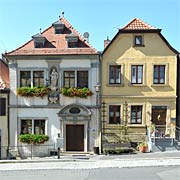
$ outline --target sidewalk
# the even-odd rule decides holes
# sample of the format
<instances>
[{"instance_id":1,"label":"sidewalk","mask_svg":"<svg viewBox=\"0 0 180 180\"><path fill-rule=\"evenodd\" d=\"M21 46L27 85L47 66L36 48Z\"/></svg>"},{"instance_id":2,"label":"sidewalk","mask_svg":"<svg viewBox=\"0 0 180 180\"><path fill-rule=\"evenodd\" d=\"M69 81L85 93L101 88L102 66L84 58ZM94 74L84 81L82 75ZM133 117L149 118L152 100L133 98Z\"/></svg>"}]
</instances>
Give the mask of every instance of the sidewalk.
<instances>
[{"instance_id":1,"label":"sidewalk","mask_svg":"<svg viewBox=\"0 0 180 180\"><path fill-rule=\"evenodd\" d=\"M22 160L0 160L0 171L6 170L27 170L50 169L96 169L94 168L116 167L120 168L127 167L132 167L155 166L180 166L180 152L175 151L177 152L172 152L150 153L141 153L129 155L72 155L62 154L60 159L57 159L57 156L44 158L37 158Z\"/></svg>"}]
</instances>

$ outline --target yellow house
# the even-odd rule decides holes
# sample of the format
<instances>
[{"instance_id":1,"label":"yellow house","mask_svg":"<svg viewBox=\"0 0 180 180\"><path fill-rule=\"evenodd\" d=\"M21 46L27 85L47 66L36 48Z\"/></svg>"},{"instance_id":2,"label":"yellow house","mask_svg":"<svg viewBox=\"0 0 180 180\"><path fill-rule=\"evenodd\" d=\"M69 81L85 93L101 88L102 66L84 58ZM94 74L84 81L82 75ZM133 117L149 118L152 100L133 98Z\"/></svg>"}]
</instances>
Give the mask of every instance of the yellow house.
<instances>
[{"instance_id":1,"label":"yellow house","mask_svg":"<svg viewBox=\"0 0 180 180\"><path fill-rule=\"evenodd\" d=\"M113 41L106 40L106 46L103 52L101 61L102 65L102 100L103 104L102 109L102 143L113 142L118 142L122 134L127 135L130 140L134 142L140 142L147 134L147 127L156 126L156 137L175 137L175 132L174 130L176 122L176 98L177 94L176 90L177 70L177 58L178 52L173 48L170 45L161 33L161 29L158 29L148 24L137 18L134 18L131 22L121 29L118 32L112 40Z\"/></svg>"}]
</instances>

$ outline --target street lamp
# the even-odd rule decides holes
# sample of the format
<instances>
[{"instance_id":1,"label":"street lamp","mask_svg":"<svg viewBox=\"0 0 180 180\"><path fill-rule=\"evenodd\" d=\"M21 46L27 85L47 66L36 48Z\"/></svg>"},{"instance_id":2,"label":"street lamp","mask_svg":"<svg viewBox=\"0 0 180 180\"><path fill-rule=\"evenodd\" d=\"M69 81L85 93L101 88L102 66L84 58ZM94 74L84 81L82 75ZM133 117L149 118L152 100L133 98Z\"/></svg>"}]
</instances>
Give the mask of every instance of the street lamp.
<instances>
[{"instance_id":1,"label":"street lamp","mask_svg":"<svg viewBox=\"0 0 180 180\"><path fill-rule=\"evenodd\" d=\"M100 105L99 104L99 100L98 102L100 90L101 84L100 86L99 82L93 87L95 87L96 97L96 106Z\"/></svg>"}]
</instances>

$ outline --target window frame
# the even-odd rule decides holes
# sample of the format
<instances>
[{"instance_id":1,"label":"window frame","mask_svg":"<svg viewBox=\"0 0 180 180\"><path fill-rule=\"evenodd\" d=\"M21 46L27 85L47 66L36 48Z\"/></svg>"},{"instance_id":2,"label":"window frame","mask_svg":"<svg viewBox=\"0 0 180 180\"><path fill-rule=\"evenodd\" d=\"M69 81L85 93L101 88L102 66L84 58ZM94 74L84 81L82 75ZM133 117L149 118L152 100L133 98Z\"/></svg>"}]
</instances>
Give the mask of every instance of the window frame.
<instances>
[{"instance_id":1,"label":"window frame","mask_svg":"<svg viewBox=\"0 0 180 180\"><path fill-rule=\"evenodd\" d=\"M143 69L143 65L138 65L132 64L134 65L131 65L131 84L143 84L143 78L144 80L143 76L144 74ZM141 73L141 82L138 82L139 78L139 73L138 69L140 66L142 70ZM132 82L133 80L133 75L132 68L135 67L135 82Z\"/></svg>"},{"instance_id":2,"label":"window frame","mask_svg":"<svg viewBox=\"0 0 180 180\"><path fill-rule=\"evenodd\" d=\"M19 78L18 83L18 87L32 87L30 88L35 87L42 87L43 86L44 88L46 81L45 82L46 78L46 74L44 69L19 69L18 78L19 76L18 80ZM43 77L44 75L43 80L43 85L38 86L34 86L34 74L33 76L34 72L43 72ZM21 79L22 79L21 76L21 72L30 72L30 84L27 86L22 86Z\"/></svg>"},{"instance_id":3,"label":"window frame","mask_svg":"<svg viewBox=\"0 0 180 180\"><path fill-rule=\"evenodd\" d=\"M36 122L39 121L44 121L44 127L43 131L45 132L42 133L38 133L40 134L46 135L47 133L47 119L45 118L32 118L26 117L28 118L20 118L19 133L19 134L39 134L37 133L35 133L36 129L35 131L35 120ZM27 132L23 133L22 127L23 129L22 125L23 123L21 122L26 121L27 121L31 122L30 129L31 127L31 132L28 132L28 129ZM29 128L27 127L29 126L25 124L24 126L27 126L26 128Z\"/></svg>"},{"instance_id":4,"label":"window frame","mask_svg":"<svg viewBox=\"0 0 180 180\"><path fill-rule=\"evenodd\" d=\"M63 87L71 88L70 87L69 85L69 87L65 86L65 81L64 77L65 79L64 73L67 72L74 72L74 82L75 80L74 87L77 88L78 86L78 72L82 72L85 71L83 72L87 71L87 80L88 78L87 83L88 83L86 87L89 88L90 86L90 73L89 75L90 71L87 69L70 69L72 70L68 69L64 69L62 72L62 78L63 76L62 81Z\"/></svg>"},{"instance_id":5,"label":"window frame","mask_svg":"<svg viewBox=\"0 0 180 180\"><path fill-rule=\"evenodd\" d=\"M121 120L121 105L109 105L109 116L108 114L109 120L109 124L121 124L122 123ZM111 112L112 114L113 112L113 116L112 119L114 120L111 120ZM117 114L116 115L117 111L119 113L119 116L116 116ZM113 111L111 111L111 106L113 109ZM118 111L116 110L120 110Z\"/></svg>"},{"instance_id":6,"label":"window frame","mask_svg":"<svg viewBox=\"0 0 180 180\"><path fill-rule=\"evenodd\" d=\"M167 69L166 71L167 66L164 64L154 64L153 67L153 84L156 85L165 85L166 83L166 77ZM159 67L158 68L158 75L157 84L155 81L155 66ZM161 69L160 71L161 67L165 67L164 68L163 74L164 72L163 76L164 75L162 84L160 81L161 81Z\"/></svg>"},{"instance_id":7,"label":"window frame","mask_svg":"<svg viewBox=\"0 0 180 180\"><path fill-rule=\"evenodd\" d=\"M133 37L134 40L134 44L133 42L134 46L144 46L144 36L139 34L134 35L134 39ZM140 42L141 41L142 42L138 43L137 42L137 38L141 38Z\"/></svg>"},{"instance_id":8,"label":"window frame","mask_svg":"<svg viewBox=\"0 0 180 180\"><path fill-rule=\"evenodd\" d=\"M131 105L130 109L131 108L130 124L142 124L143 122L142 123L143 109L143 105ZM141 108L141 110L140 113L141 111L140 118L140 122L138 122L138 108ZM132 107L135 107L135 114L135 118L132 118L132 114L134 111L132 111ZM132 119L135 119L135 122L132 121Z\"/></svg>"},{"instance_id":9,"label":"window frame","mask_svg":"<svg viewBox=\"0 0 180 180\"><path fill-rule=\"evenodd\" d=\"M109 84L111 85L122 84L122 66L120 65L109 65ZM119 82L117 82L117 78L116 78L119 73L119 78L118 77ZM113 77L111 79L111 73L113 73ZM114 71L111 71L111 69L112 67ZM111 82L111 80L114 80L114 82ZM119 72L117 71L119 70ZM119 66L119 69L118 68Z\"/></svg>"}]
</instances>

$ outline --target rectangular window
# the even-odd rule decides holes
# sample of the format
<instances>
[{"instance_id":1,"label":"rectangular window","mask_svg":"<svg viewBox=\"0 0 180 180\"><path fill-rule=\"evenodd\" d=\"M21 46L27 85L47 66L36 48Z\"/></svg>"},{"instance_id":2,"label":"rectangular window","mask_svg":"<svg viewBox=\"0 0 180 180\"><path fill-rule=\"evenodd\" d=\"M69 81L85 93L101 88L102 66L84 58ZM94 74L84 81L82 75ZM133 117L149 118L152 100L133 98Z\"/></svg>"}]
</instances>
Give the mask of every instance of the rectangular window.
<instances>
[{"instance_id":1,"label":"rectangular window","mask_svg":"<svg viewBox=\"0 0 180 180\"><path fill-rule=\"evenodd\" d=\"M20 71L20 86L23 87L31 87L31 71Z\"/></svg>"},{"instance_id":2,"label":"rectangular window","mask_svg":"<svg viewBox=\"0 0 180 180\"><path fill-rule=\"evenodd\" d=\"M88 89L88 71L77 71L77 87L84 88L82 87L87 87Z\"/></svg>"},{"instance_id":3,"label":"rectangular window","mask_svg":"<svg viewBox=\"0 0 180 180\"><path fill-rule=\"evenodd\" d=\"M80 88L87 87L88 89L88 71L64 71L64 87L76 87Z\"/></svg>"},{"instance_id":4,"label":"rectangular window","mask_svg":"<svg viewBox=\"0 0 180 180\"><path fill-rule=\"evenodd\" d=\"M143 82L143 66L141 65L132 65L131 68L131 83L134 84L142 84Z\"/></svg>"},{"instance_id":5,"label":"rectangular window","mask_svg":"<svg viewBox=\"0 0 180 180\"><path fill-rule=\"evenodd\" d=\"M33 86L40 87L44 86L44 71L34 71L33 74Z\"/></svg>"},{"instance_id":6,"label":"rectangular window","mask_svg":"<svg viewBox=\"0 0 180 180\"><path fill-rule=\"evenodd\" d=\"M44 47L44 43L42 42L35 42L35 48L43 48Z\"/></svg>"},{"instance_id":7,"label":"rectangular window","mask_svg":"<svg viewBox=\"0 0 180 180\"><path fill-rule=\"evenodd\" d=\"M154 72L153 83L156 84L165 84L165 65L154 65Z\"/></svg>"},{"instance_id":8,"label":"rectangular window","mask_svg":"<svg viewBox=\"0 0 180 180\"><path fill-rule=\"evenodd\" d=\"M20 87L31 87L31 81L33 85L33 87L40 87L44 86L44 71L20 71Z\"/></svg>"},{"instance_id":9,"label":"rectangular window","mask_svg":"<svg viewBox=\"0 0 180 180\"><path fill-rule=\"evenodd\" d=\"M34 134L45 134L45 120L34 120Z\"/></svg>"},{"instance_id":10,"label":"rectangular window","mask_svg":"<svg viewBox=\"0 0 180 180\"><path fill-rule=\"evenodd\" d=\"M64 87L75 87L75 72L73 71L64 71Z\"/></svg>"},{"instance_id":11,"label":"rectangular window","mask_svg":"<svg viewBox=\"0 0 180 180\"><path fill-rule=\"evenodd\" d=\"M6 116L6 98L0 98L0 116Z\"/></svg>"},{"instance_id":12,"label":"rectangular window","mask_svg":"<svg viewBox=\"0 0 180 180\"><path fill-rule=\"evenodd\" d=\"M21 134L45 134L45 120L41 119L24 119L26 120L21 120Z\"/></svg>"},{"instance_id":13,"label":"rectangular window","mask_svg":"<svg viewBox=\"0 0 180 180\"><path fill-rule=\"evenodd\" d=\"M112 124L120 124L121 123L120 120L120 106L118 105L110 105L109 108L109 123Z\"/></svg>"},{"instance_id":14,"label":"rectangular window","mask_svg":"<svg viewBox=\"0 0 180 180\"><path fill-rule=\"evenodd\" d=\"M142 106L131 106L131 124L142 124Z\"/></svg>"},{"instance_id":15,"label":"rectangular window","mask_svg":"<svg viewBox=\"0 0 180 180\"><path fill-rule=\"evenodd\" d=\"M109 68L109 84L120 84L121 82L121 66L119 65L110 65Z\"/></svg>"},{"instance_id":16,"label":"rectangular window","mask_svg":"<svg viewBox=\"0 0 180 180\"><path fill-rule=\"evenodd\" d=\"M134 38L134 45L137 46L142 46L143 44L143 37L140 35L136 35Z\"/></svg>"}]
</instances>

